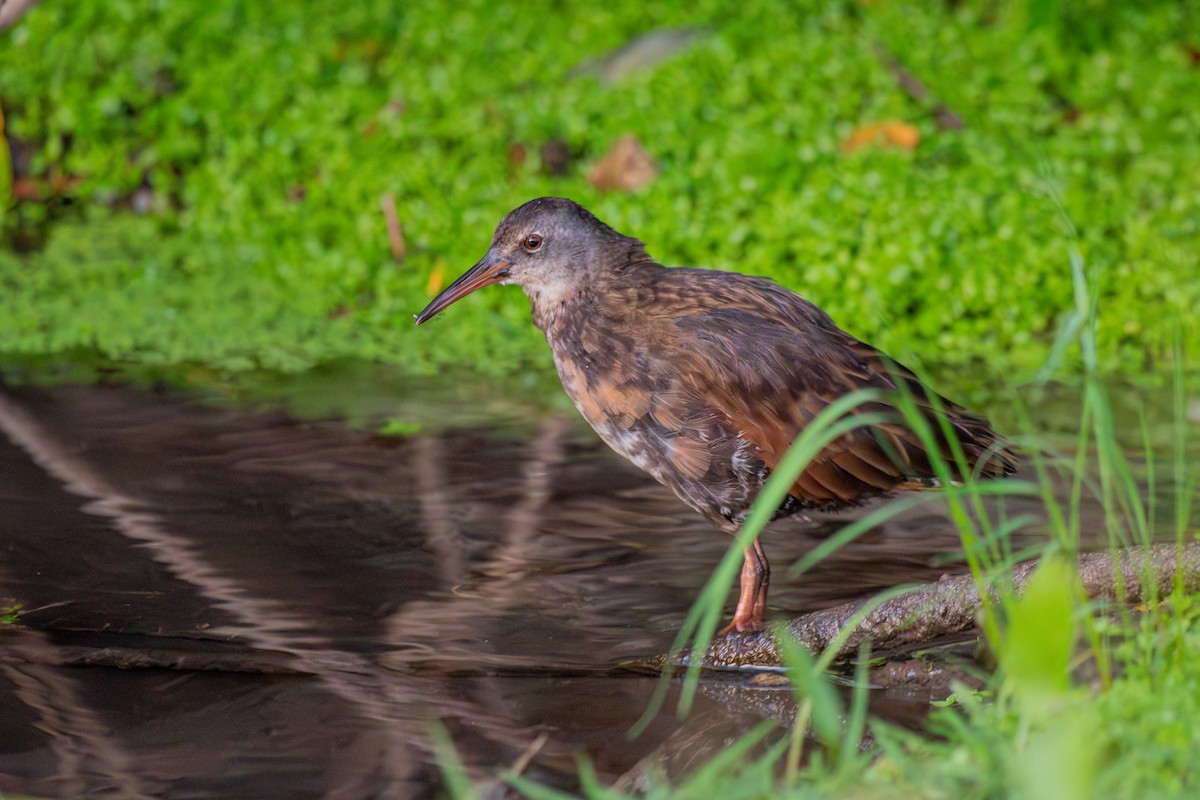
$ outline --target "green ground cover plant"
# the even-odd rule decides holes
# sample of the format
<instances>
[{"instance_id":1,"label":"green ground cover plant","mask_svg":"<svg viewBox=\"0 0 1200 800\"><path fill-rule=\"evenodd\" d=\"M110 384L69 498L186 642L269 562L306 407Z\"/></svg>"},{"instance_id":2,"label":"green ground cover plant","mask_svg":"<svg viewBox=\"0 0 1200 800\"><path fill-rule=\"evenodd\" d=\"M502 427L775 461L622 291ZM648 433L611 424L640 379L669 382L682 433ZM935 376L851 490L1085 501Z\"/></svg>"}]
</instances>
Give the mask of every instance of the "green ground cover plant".
<instances>
[{"instance_id":1,"label":"green ground cover plant","mask_svg":"<svg viewBox=\"0 0 1200 800\"><path fill-rule=\"evenodd\" d=\"M561 194L579 200L669 264L707 265L769 275L801 291L851 331L903 358L920 360L962 386L1028 377L1044 364L1072 294L1064 241L1071 237L1101 277L1098 360L1103 373L1139 379L1168 367L1180 329L1191 353L1199 347L1200 172L1200 69L1195 68L1200 16L1188 3L784 3L412 3L111 2L42 3L0 38L0 106L16 167L0 225L9 246L0 251L0 353L65 353L82 349L130 363L300 370L330 359L353 357L392 362L419 374L465 364L481 372L548 371L549 357L516 289L475 297L439 324L413 330L410 315L425 304L434 272L451 279L477 259L502 213L534 195ZM653 29L700 26L692 44L662 61L607 82L577 66ZM636 193L601 194L586 181L587 168L626 132L634 134L662 169L660 177ZM847 154L841 144L858 127L887 120L905 121L921 134L915 150L872 146ZM395 199L409 254L394 262L379 201L385 193ZM552 176L537 154L552 139L571 153L564 175ZM920 101L900 87L887 53L924 84L930 97ZM940 102L964 122L962 130L942 130L933 109Z\"/></svg>"}]
</instances>

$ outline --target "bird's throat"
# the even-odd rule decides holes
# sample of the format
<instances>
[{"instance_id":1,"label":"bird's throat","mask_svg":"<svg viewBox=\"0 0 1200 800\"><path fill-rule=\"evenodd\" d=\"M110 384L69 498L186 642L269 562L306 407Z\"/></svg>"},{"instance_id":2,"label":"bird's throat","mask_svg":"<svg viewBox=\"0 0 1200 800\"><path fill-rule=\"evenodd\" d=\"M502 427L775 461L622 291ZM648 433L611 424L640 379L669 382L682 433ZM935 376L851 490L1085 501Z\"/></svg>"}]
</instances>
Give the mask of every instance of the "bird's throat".
<instances>
[{"instance_id":1,"label":"bird's throat","mask_svg":"<svg viewBox=\"0 0 1200 800\"><path fill-rule=\"evenodd\" d=\"M522 286L531 303L533 321L540 330L549 337L557 324L567 316L574 316L583 312L590 301L591 293L577 286L562 284L545 284L537 286Z\"/></svg>"}]
</instances>

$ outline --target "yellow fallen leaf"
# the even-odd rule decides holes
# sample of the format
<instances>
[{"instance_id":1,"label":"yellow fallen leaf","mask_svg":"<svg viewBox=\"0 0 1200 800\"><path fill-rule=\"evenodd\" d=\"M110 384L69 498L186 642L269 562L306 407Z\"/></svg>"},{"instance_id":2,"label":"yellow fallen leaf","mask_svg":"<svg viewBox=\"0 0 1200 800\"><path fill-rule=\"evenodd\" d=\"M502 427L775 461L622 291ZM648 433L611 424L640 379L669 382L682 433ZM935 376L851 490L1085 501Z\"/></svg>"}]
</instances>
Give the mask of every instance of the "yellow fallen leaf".
<instances>
[{"instance_id":1,"label":"yellow fallen leaf","mask_svg":"<svg viewBox=\"0 0 1200 800\"><path fill-rule=\"evenodd\" d=\"M848 154L868 146L891 147L907 151L915 149L920 141L920 132L914 125L898 121L887 121L876 123L870 123L860 126L850 133L842 143L842 152Z\"/></svg>"},{"instance_id":2,"label":"yellow fallen leaf","mask_svg":"<svg viewBox=\"0 0 1200 800\"><path fill-rule=\"evenodd\" d=\"M428 278L426 286L426 294L432 296L440 292L443 287L445 282L444 276L445 260L439 259L435 264Z\"/></svg>"}]
</instances>

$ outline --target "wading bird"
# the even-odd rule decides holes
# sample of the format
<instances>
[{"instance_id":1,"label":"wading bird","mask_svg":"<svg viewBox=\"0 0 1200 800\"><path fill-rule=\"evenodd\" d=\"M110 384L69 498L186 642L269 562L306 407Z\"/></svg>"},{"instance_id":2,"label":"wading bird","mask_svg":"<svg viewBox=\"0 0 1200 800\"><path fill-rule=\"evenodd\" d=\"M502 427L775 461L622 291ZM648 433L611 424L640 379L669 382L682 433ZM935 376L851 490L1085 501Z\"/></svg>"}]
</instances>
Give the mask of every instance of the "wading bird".
<instances>
[{"instance_id":1,"label":"wading bird","mask_svg":"<svg viewBox=\"0 0 1200 800\"><path fill-rule=\"evenodd\" d=\"M885 413L887 421L853 430L828 444L796 479L774 516L781 517L812 509L838 509L899 490L933 486L936 479L928 451L897 410L898 393L907 392L939 438L940 455L956 468L943 429L952 432L972 472L988 478L1013 473L1017 459L984 419L931 392L905 367L838 328L820 308L771 280L724 271L664 267L650 257L641 241L621 234L569 199L547 197L533 200L510 212L498 225L487 254L415 317L419 325L475 290L494 283L518 284L531 300L533 320L550 344L563 388L606 444L675 492L682 500L726 532L736 534L758 493L795 438L822 409L841 396L863 387L880 390L883 398L867 402L858 410ZM734 619L721 633L762 629L770 569L759 541L746 549Z\"/></svg>"}]
</instances>

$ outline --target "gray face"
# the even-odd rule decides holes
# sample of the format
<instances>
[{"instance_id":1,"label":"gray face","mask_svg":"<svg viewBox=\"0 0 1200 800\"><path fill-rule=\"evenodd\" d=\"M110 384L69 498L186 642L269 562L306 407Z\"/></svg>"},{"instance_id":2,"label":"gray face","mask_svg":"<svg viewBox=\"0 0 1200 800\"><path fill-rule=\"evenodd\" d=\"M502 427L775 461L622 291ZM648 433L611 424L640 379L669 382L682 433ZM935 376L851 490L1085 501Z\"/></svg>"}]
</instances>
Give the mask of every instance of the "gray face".
<instances>
[{"instance_id":1,"label":"gray face","mask_svg":"<svg viewBox=\"0 0 1200 800\"><path fill-rule=\"evenodd\" d=\"M438 296L416 318L418 324L423 323L453 303L480 288L495 283L514 283L523 287L531 297L562 297L588 282L594 269L602 269L640 244L610 228L581 206L564 198L545 197L530 201L509 213L496 228L488 254Z\"/></svg>"},{"instance_id":2,"label":"gray face","mask_svg":"<svg viewBox=\"0 0 1200 800\"><path fill-rule=\"evenodd\" d=\"M507 282L533 288L543 285L568 284L585 278L588 266L603 260L600 256L604 246L625 238L578 204L563 198L546 197L529 201L508 214L497 227L489 251L489 257L509 262Z\"/></svg>"}]
</instances>

